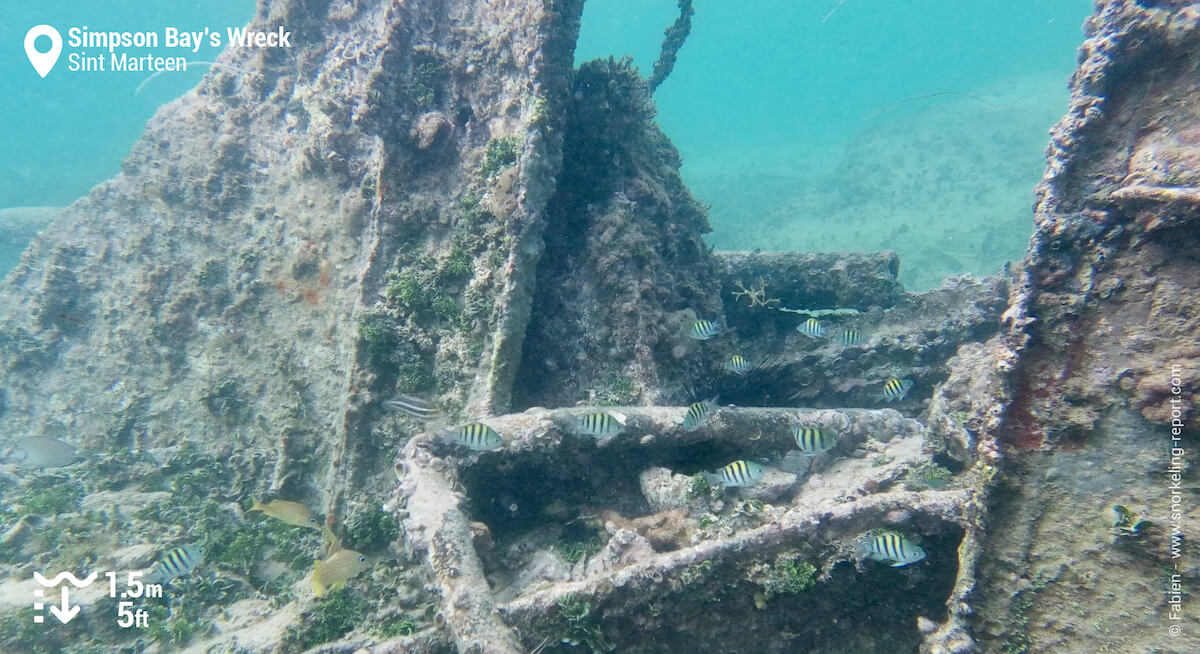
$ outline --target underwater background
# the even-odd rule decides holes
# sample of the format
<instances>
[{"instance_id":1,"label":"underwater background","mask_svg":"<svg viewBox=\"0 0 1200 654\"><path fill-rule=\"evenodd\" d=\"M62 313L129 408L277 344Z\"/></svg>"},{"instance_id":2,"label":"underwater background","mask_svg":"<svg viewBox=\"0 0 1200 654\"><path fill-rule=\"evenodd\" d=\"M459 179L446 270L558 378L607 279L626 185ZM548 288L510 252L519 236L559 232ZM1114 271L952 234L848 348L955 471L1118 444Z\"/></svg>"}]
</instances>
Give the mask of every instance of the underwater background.
<instances>
[{"instance_id":1,"label":"underwater background","mask_svg":"<svg viewBox=\"0 0 1200 654\"><path fill-rule=\"evenodd\" d=\"M1 10L4 133L0 190L0 653L69 654L128 651L519 653L880 652L1200 651L1200 631L1174 626L1200 577L1195 416L1200 414L1200 263L1200 79L1200 5L1191 0L1014 2L499 0L241 0L165 7L142 2L11 4ZM20 48L26 29L39 23L96 30L222 30L235 25L296 36L288 47L198 49L190 73L34 74ZM131 572L129 584L72 589L78 620L46 606L40 572ZM131 603L141 624L121 624Z\"/></svg>"},{"instance_id":2,"label":"underwater background","mask_svg":"<svg viewBox=\"0 0 1200 654\"><path fill-rule=\"evenodd\" d=\"M1092 4L1087 0L985 0L977 2L856 0L719 2L699 0L690 34L672 74L655 95L659 122L684 157L683 177L696 197L711 206L709 243L721 249L804 250L896 250L901 256L900 278L911 291L934 287L949 273L991 274L1024 253L1032 223L1032 188L1042 174L1047 130L1063 113L1081 25ZM21 54L0 58L0 74L10 92L0 95L0 130L18 135L0 158L0 207L65 206L113 175L154 110L194 85L208 69L203 65L149 80L141 73L94 75L68 72L61 66L42 81ZM162 4L115 0L107 2L5 3L0 39L19 48L25 28L39 22L137 30L169 25L185 29L244 24L253 14L253 3L245 0ZM629 54L645 76L658 55L663 31L679 13L675 1L591 0L586 4L575 61ZM23 232L6 235L0 213L0 275L13 267L25 245ZM188 59L210 62L218 53L206 45Z\"/></svg>"}]
</instances>

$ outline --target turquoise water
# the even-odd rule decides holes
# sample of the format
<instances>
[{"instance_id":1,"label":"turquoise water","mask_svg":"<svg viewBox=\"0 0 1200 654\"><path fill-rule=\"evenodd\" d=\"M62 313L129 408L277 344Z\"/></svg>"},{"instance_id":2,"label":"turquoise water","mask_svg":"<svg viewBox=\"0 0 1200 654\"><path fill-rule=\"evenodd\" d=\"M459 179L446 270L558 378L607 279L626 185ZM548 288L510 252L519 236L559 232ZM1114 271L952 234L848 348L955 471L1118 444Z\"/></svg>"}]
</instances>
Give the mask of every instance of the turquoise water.
<instances>
[{"instance_id":1,"label":"turquoise water","mask_svg":"<svg viewBox=\"0 0 1200 654\"><path fill-rule=\"evenodd\" d=\"M68 70L68 28L75 26L96 31L161 31L169 26L189 31L245 25L253 15L253 3L246 0L163 3L132 0L45 2L7 0L0 11L0 42L5 46L0 61L0 79L5 80L6 93L0 94L0 131L14 136L0 156L0 208L19 206L63 206L86 194L92 186L116 174L125 155L157 108L194 86L208 68L200 64L185 72L165 73L151 80L135 95L139 85L150 75L142 72L85 72ZM23 42L27 30L37 24L48 24L59 30L64 40L63 52L53 70L42 80L25 57ZM194 53L185 52L189 60L212 61L219 51L207 46ZM130 54L176 55L178 51L159 46L156 50L129 48ZM88 48L94 54L108 51Z\"/></svg>"},{"instance_id":2,"label":"turquoise water","mask_svg":"<svg viewBox=\"0 0 1200 654\"><path fill-rule=\"evenodd\" d=\"M684 155L684 176L695 194L710 207L711 243L721 248L827 250L895 248L902 256L901 276L911 289L934 287L944 275L963 272L987 275L1023 253L1032 222L1032 188L1042 174L1046 131L1066 109L1066 86L1089 0L938 1L834 0L795 2L752 0L736 3L698 0L691 33L672 75L656 93L660 124ZM18 135L0 158L0 207L65 206L114 173L154 110L194 85L207 68L201 65L149 79L147 73L83 73L66 70L64 59L42 80L25 60L22 45L25 29L37 23L105 30L219 29L248 22L254 6L246 0L171 4L115 0L99 3L7 3L0 33L10 55L0 58L0 75L10 92L0 95L0 130ZM663 30L678 14L673 0L589 0L576 59L628 54L646 72L657 57ZM8 269L20 244L0 244L0 274ZM207 45L188 59L209 62L218 53Z\"/></svg>"},{"instance_id":3,"label":"turquoise water","mask_svg":"<svg viewBox=\"0 0 1200 654\"><path fill-rule=\"evenodd\" d=\"M1082 35L1080 25L1092 6L1088 0L983 0L967 3L944 0L830 0L795 2L748 0L736 3L696 0L692 31L673 73L656 93L660 124L682 153L685 179L694 194L711 206L709 242L720 248L826 250L895 248L902 257L901 277L911 289L929 288L952 273L990 274L1023 254L1032 226L1032 189L1043 172L1047 130L1066 110L1066 85ZM591 0L586 6L577 60L628 53L645 73L657 57L663 29L678 15L675 1Z\"/></svg>"}]
</instances>

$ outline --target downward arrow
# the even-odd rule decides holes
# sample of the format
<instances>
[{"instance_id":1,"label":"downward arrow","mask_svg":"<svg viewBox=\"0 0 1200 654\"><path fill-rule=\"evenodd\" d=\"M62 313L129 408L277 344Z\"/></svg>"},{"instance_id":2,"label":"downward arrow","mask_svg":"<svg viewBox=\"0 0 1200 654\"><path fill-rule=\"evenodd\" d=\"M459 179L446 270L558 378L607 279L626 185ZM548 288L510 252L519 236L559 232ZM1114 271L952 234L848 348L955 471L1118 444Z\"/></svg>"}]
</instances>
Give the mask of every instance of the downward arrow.
<instances>
[{"instance_id":1,"label":"downward arrow","mask_svg":"<svg viewBox=\"0 0 1200 654\"><path fill-rule=\"evenodd\" d=\"M68 597L68 588L64 586L61 590L62 600L62 604L61 608L57 606L52 605L48 608L52 614L64 624L73 619L81 610L79 606L69 606Z\"/></svg>"}]
</instances>

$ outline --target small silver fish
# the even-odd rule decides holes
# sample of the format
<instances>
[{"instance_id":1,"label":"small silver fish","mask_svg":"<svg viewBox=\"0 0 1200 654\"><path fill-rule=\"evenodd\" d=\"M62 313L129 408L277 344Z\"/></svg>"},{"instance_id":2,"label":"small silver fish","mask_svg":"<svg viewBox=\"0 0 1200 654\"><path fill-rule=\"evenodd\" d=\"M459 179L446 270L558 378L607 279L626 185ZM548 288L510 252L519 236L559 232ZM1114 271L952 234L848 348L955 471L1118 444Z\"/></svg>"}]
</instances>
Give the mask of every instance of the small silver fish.
<instances>
[{"instance_id":1,"label":"small silver fish","mask_svg":"<svg viewBox=\"0 0 1200 654\"><path fill-rule=\"evenodd\" d=\"M420 398L404 394L400 394L382 403L385 408L397 410L410 416L423 420L432 420L441 416L441 410L436 406Z\"/></svg>"},{"instance_id":2,"label":"small silver fish","mask_svg":"<svg viewBox=\"0 0 1200 654\"><path fill-rule=\"evenodd\" d=\"M715 397L709 399L691 404L686 412L682 426L685 431L694 431L702 426L707 420L717 407L717 398Z\"/></svg>"},{"instance_id":3,"label":"small silver fish","mask_svg":"<svg viewBox=\"0 0 1200 654\"><path fill-rule=\"evenodd\" d=\"M723 366L726 371L736 375L743 375L753 367L752 364L741 355L737 354L731 356L729 360L725 362Z\"/></svg>"},{"instance_id":4,"label":"small silver fish","mask_svg":"<svg viewBox=\"0 0 1200 654\"><path fill-rule=\"evenodd\" d=\"M817 339L825 337L826 333L826 328L822 326L818 320L814 318L809 318L804 323L797 327L797 330L810 338Z\"/></svg>"},{"instance_id":5,"label":"small silver fish","mask_svg":"<svg viewBox=\"0 0 1200 654\"><path fill-rule=\"evenodd\" d=\"M66 466L85 459L77 453L75 447L59 439L48 437L27 437L18 439L11 453L11 459L23 465L38 468L54 468Z\"/></svg>"},{"instance_id":6,"label":"small silver fish","mask_svg":"<svg viewBox=\"0 0 1200 654\"><path fill-rule=\"evenodd\" d=\"M480 422L472 422L446 431L446 437L458 444L473 450L493 450L502 447L504 442L502 436L492 428Z\"/></svg>"},{"instance_id":7,"label":"small silver fish","mask_svg":"<svg viewBox=\"0 0 1200 654\"><path fill-rule=\"evenodd\" d=\"M719 322L702 319L694 322L689 331L689 337L696 340L707 340L721 333L722 329Z\"/></svg>"},{"instance_id":8,"label":"small silver fish","mask_svg":"<svg viewBox=\"0 0 1200 654\"><path fill-rule=\"evenodd\" d=\"M628 419L624 414L613 412L594 412L575 417L576 430L580 433L599 439L618 434L622 432Z\"/></svg>"},{"instance_id":9,"label":"small silver fish","mask_svg":"<svg viewBox=\"0 0 1200 654\"><path fill-rule=\"evenodd\" d=\"M894 400L903 400L908 392L912 387L914 383L911 379L903 379L891 378L884 384L881 399L890 403Z\"/></svg>"},{"instance_id":10,"label":"small silver fish","mask_svg":"<svg viewBox=\"0 0 1200 654\"><path fill-rule=\"evenodd\" d=\"M835 432L815 427L804 427L797 425L793 425L792 430L797 445L801 451L810 456L818 455L832 448L840 436Z\"/></svg>"},{"instance_id":11,"label":"small silver fish","mask_svg":"<svg viewBox=\"0 0 1200 654\"><path fill-rule=\"evenodd\" d=\"M206 554L206 549L199 545L187 545L169 550L153 567L146 578L146 583L159 584L168 582L188 574L203 562Z\"/></svg>"},{"instance_id":12,"label":"small silver fish","mask_svg":"<svg viewBox=\"0 0 1200 654\"><path fill-rule=\"evenodd\" d=\"M868 534L861 538L856 544L856 548L859 554L873 560L891 562L891 567L901 567L924 559L926 555L925 551L919 546L913 543L899 533L892 531L883 531L872 536Z\"/></svg>"},{"instance_id":13,"label":"small silver fish","mask_svg":"<svg viewBox=\"0 0 1200 654\"><path fill-rule=\"evenodd\" d=\"M855 346L859 344L861 339L860 334L857 330L849 329L842 329L836 336L834 340L839 344L845 346Z\"/></svg>"},{"instance_id":14,"label":"small silver fish","mask_svg":"<svg viewBox=\"0 0 1200 654\"><path fill-rule=\"evenodd\" d=\"M727 487L746 487L752 485L762 478L766 469L761 465L754 462L743 460L738 460L730 463L715 472L704 473L704 477L711 483L720 483Z\"/></svg>"}]
</instances>

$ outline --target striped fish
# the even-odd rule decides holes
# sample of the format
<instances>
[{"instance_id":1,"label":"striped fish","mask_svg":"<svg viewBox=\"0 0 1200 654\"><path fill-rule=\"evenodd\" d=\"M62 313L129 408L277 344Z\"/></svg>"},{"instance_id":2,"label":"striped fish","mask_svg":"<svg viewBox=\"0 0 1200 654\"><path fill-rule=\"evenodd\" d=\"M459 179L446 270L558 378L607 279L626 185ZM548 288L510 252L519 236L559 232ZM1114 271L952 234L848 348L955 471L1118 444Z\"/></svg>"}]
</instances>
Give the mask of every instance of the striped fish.
<instances>
[{"instance_id":1,"label":"striped fish","mask_svg":"<svg viewBox=\"0 0 1200 654\"><path fill-rule=\"evenodd\" d=\"M624 429L627 417L623 414L614 412L593 412L576 417L576 428L579 433L588 435L598 439L618 434Z\"/></svg>"},{"instance_id":2,"label":"striped fish","mask_svg":"<svg viewBox=\"0 0 1200 654\"><path fill-rule=\"evenodd\" d=\"M807 337L816 339L825 337L826 333L826 329L820 323L816 318L809 318L801 325L796 329Z\"/></svg>"},{"instance_id":3,"label":"striped fish","mask_svg":"<svg viewBox=\"0 0 1200 654\"><path fill-rule=\"evenodd\" d=\"M858 554L877 561L892 562L890 567L901 567L924 559L926 555L925 551L919 546L913 543L897 532L891 531L882 531L873 536L867 535L857 543Z\"/></svg>"},{"instance_id":4,"label":"striped fish","mask_svg":"<svg viewBox=\"0 0 1200 654\"><path fill-rule=\"evenodd\" d=\"M741 355L736 354L731 356L729 360L725 362L723 366L726 371L736 375L743 375L752 368L752 364Z\"/></svg>"},{"instance_id":5,"label":"striped fish","mask_svg":"<svg viewBox=\"0 0 1200 654\"><path fill-rule=\"evenodd\" d=\"M793 425L792 430L797 445L806 455L813 456L820 454L832 448L840 436L835 432L814 427L804 427L797 425Z\"/></svg>"},{"instance_id":6,"label":"striped fish","mask_svg":"<svg viewBox=\"0 0 1200 654\"><path fill-rule=\"evenodd\" d=\"M480 422L472 422L447 431L446 436L454 442L473 450L491 450L500 448L503 444L503 439L500 434L490 427Z\"/></svg>"},{"instance_id":7,"label":"striped fish","mask_svg":"<svg viewBox=\"0 0 1200 654\"><path fill-rule=\"evenodd\" d=\"M203 562L206 552L205 547L198 545L188 545L169 550L153 567L147 576L145 583L158 584L166 583L186 575Z\"/></svg>"},{"instance_id":8,"label":"striped fish","mask_svg":"<svg viewBox=\"0 0 1200 654\"><path fill-rule=\"evenodd\" d=\"M914 383L911 379L898 379L893 377L886 382L883 389L881 399L890 403L894 400L903 400Z\"/></svg>"},{"instance_id":9,"label":"striped fish","mask_svg":"<svg viewBox=\"0 0 1200 654\"><path fill-rule=\"evenodd\" d=\"M709 473L704 473L704 477L711 483L720 483L727 487L745 487L753 485L765 474L765 468L759 464L744 460L738 460L730 463L717 471Z\"/></svg>"},{"instance_id":10,"label":"striped fish","mask_svg":"<svg viewBox=\"0 0 1200 654\"><path fill-rule=\"evenodd\" d=\"M839 344L843 346L855 346L859 344L861 339L860 334L857 330L849 329L844 329L839 331L834 340Z\"/></svg>"},{"instance_id":11,"label":"striped fish","mask_svg":"<svg viewBox=\"0 0 1200 654\"><path fill-rule=\"evenodd\" d=\"M707 340L715 336L721 332L721 326L719 322L702 319L694 321L688 334L690 338L697 340Z\"/></svg>"},{"instance_id":12,"label":"striped fish","mask_svg":"<svg viewBox=\"0 0 1200 654\"><path fill-rule=\"evenodd\" d=\"M336 589L344 586L345 582L353 578L368 568L366 557L360 553L352 550L340 549L331 554L327 559L315 561L312 577L312 585L315 595L319 598L324 596L332 589Z\"/></svg>"},{"instance_id":13,"label":"striped fish","mask_svg":"<svg viewBox=\"0 0 1200 654\"><path fill-rule=\"evenodd\" d=\"M717 407L717 397L694 403L689 406L684 418L682 427L686 431L694 431L702 426L707 420Z\"/></svg>"},{"instance_id":14,"label":"striped fish","mask_svg":"<svg viewBox=\"0 0 1200 654\"><path fill-rule=\"evenodd\" d=\"M413 396L400 394L382 403L385 408L400 411L410 416L423 420L431 420L440 416L441 412L438 407L429 402Z\"/></svg>"}]
</instances>

